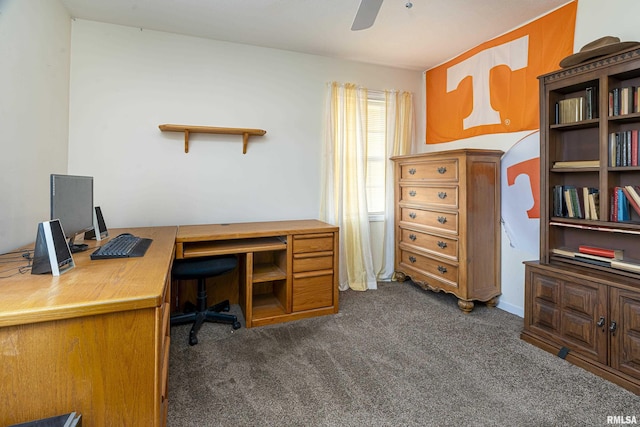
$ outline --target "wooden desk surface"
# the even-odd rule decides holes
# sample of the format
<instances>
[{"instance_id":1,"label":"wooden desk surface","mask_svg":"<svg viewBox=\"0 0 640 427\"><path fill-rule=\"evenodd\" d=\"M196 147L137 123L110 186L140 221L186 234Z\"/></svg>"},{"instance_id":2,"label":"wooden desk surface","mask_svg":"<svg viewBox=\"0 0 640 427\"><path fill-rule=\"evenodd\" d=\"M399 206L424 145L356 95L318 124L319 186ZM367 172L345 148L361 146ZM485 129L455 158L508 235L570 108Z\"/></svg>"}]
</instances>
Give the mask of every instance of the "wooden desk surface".
<instances>
[{"instance_id":1,"label":"wooden desk surface","mask_svg":"<svg viewBox=\"0 0 640 427\"><path fill-rule=\"evenodd\" d=\"M276 236L282 234L291 234L315 232L333 232L338 230L338 227L323 222L318 220L288 220L286 221L276 221L254 222L223 224L191 225L183 225L179 226L176 238L176 243L234 239L241 238L250 238Z\"/></svg>"},{"instance_id":2,"label":"wooden desk surface","mask_svg":"<svg viewBox=\"0 0 640 427\"><path fill-rule=\"evenodd\" d=\"M89 244L89 249L83 252L73 254L75 268L57 277L50 275L33 275L29 272L0 279L0 327L79 317L103 313L161 306L162 294L167 278L170 273L169 268L173 259L177 226L150 227L108 230L111 238L126 231L141 237L154 239L144 257L123 259L91 260L90 255L96 247L107 242L84 241ZM4 271L8 265L2 264Z\"/></svg>"}]
</instances>

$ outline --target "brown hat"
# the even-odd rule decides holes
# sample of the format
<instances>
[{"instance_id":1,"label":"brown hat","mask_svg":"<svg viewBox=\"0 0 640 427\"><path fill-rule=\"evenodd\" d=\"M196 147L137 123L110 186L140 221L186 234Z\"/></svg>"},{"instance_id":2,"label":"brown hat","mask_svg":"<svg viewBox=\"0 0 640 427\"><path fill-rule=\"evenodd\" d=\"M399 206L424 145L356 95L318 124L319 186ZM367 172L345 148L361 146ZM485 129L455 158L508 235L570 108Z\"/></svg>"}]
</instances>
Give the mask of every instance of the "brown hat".
<instances>
[{"instance_id":1,"label":"brown hat","mask_svg":"<svg viewBox=\"0 0 640 427\"><path fill-rule=\"evenodd\" d=\"M640 44L640 43L631 41L622 43L618 37L606 36L589 43L582 47L579 52L568 56L561 60L560 67L564 68L573 66L594 58L607 55L627 49Z\"/></svg>"}]
</instances>

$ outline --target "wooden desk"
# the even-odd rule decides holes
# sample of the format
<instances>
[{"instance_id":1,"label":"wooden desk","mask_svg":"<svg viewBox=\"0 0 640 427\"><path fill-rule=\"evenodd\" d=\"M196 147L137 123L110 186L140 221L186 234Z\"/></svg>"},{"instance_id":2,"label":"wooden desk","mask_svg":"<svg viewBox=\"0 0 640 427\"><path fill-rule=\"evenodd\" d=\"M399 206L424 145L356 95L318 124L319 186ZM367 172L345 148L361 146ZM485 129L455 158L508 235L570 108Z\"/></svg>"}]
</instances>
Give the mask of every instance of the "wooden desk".
<instances>
[{"instance_id":1,"label":"wooden desk","mask_svg":"<svg viewBox=\"0 0 640 427\"><path fill-rule=\"evenodd\" d=\"M338 313L338 227L315 220L283 221L180 226L176 238L176 258L180 259L225 254L239 254L240 273L238 289L240 306L243 312L247 328L334 313Z\"/></svg>"},{"instance_id":2,"label":"wooden desk","mask_svg":"<svg viewBox=\"0 0 640 427\"><path fill-rule=\"evenodd\" d=\"M162 426L166 424L169 329L170 270L174 256L174 246L177 227L162 227L110 230L111 237L126 231L154 240L144 257L91 261L89 257L94 247L103 242L87 241L90 250L73 255L76 267L60 276L20 274L0 280L0 425L12 424L74 411L81 414L83 426Z\"/></svg>"}]
</instances>

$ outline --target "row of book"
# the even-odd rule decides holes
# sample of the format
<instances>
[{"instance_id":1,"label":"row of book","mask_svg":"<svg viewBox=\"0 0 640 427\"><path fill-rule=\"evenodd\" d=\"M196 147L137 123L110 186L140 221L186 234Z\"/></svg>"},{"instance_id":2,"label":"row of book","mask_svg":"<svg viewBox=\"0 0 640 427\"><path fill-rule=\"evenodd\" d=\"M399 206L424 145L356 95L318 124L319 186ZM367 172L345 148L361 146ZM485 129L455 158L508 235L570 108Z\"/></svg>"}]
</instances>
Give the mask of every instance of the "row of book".
<instances>
[{"instance_id":1,"label":"row of book","mask_svg":"<svg viewBox=\"0 0 640 427\"><path fill-rule=\"evenodd\" d=\"M624 270L637 273L640 273L640 262L624 258L623 250L619 249L613 249L584 245L580 245L577 251L567 248L555 248L551 250L553 254L568 258L588 264L596 265Z\"/></svg>"},{"instance_id":2,"label":"row of book","mask_svg":"<svg viewBox=\"0 0 640 427\"><path fill-rule=\"evenodd\" d=\"M609 92L608 109L609 116L615 116L636 113L640 112L639 107L640 92L636 86L626 86L628 87L614 88Z\"/></svg>"},{"instance_id":3,"label":"row of book","mask_svg":"<svg viewBox=\"0 0 640 427\"><path fill-rule=\"evenodd\" d=\"M597 118L598 116L597 87L588 87L585 91L585 96L581 96L563 99L558 101L555 105L555 124L566 124Z\"/></svg>"},{"instance_id":4,"label":"row of book","mask_svg":"<svg viewBox=\"0 0 640 427\"><path fill-rule=\"evenodd\" d=\"M611 195L610 214L610 221L616 222L631 221L631 209L636 212L636 214L640 216L640 187L629 185L626 186L614 187Z\"/></svg>"},{"instance_id":5,"label":"row of book","mask_svg":"<svg viewBox=\"0 0 640 427\"><path fill-rule=\"evenodd\" d=\"M638 166L638 129L624 131L611 133L609 134L609 166L615 167L624 166Z\"/></svg>"},{"instance_id":6,"label":"row of book","mask_svg":"<svg viewBox=\"0 0 640 427\"><path fill-rule=\"evenodd\" d=\"M571 185L555 185L553 191L553 215L557 217L576 218L592 220L599 220L599 189L591 187L578 187Z\"/></svg>"}]
</instances>

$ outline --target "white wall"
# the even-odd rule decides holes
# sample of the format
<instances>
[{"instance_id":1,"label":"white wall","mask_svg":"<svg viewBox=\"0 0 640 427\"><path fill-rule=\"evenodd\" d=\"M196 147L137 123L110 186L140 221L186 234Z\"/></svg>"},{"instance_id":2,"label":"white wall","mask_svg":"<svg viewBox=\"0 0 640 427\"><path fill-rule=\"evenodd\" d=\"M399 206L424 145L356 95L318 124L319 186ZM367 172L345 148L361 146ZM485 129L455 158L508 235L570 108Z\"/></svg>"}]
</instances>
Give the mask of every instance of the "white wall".
<instances>
[{"instance_id":1,"label":"white wall","mask_svg":"<svg viewBox=\"0 0 640 427\"><path fill-rule=\"evenodd\" d=\"M623 41L640 41L640 27L635 23L635 19L623 17L640 16L640 3L636 0L615 0L605 2L601 0L579 0L578 4L574 45L574 51L579 51L582 46L598 38L606 35L617 36ZM502 232L502 255L501 259L502 271L502 293L498 307L520 316L524 316L524 268L523 261L538 259L540 253L531 253L511 247L503 227ZM419 152L425 152L464 148L482 148L499 149L506 152L518 141L531 132L527 131L521 133L481 136L443 144L437 144L428 146L423 142L415 149Z\"/></svg>"},{"instance_id":2,"label":"white wall","mask_svg":"<svg viewBox=\"0 0 640 427\"><path fill-rule=\"evenodd\" d=\"M37 223L49 219L49 174L67 172L68 132L69 49L71 26L69 15L58 1L42 0L21 1L17 0L0 0L0 145L1 149L0 162L0 254L33 241L36 237Z\"/></svg>"},{"instance_id":3,"label":"white wall","mask_svg":"<svg viewBox=\"0 0 640 427\"><path fill-rule=\"evenodd\" d=\"M414 152L470 147L508 150L520 135L481 137L428 148L424 143L425 109L423 77L415 72L188 37L78 20L71 26L68 15L56 0L0 0L0 144L0 253L34 240L37 222L48 219L48 174L58 172L95 175L96 202L103 206L110 227L152 224L175 224L313 217L318 215L320 151L325 82L331 81L352 82L376 89L402 89L414 92L418 140ZM623 40L640 40L640 28L628 16L640 15L640 3L635 0L579 0L574 50L603 35L619 36ZM503 232L501 308L522 315L524 271L521 261L538 257L512 249ZM268 134L250 139L247 155L242 155L240 138L193 135L190 153L184 155L181 134L161 133L156 127L163 122L235 127L264 128ZM71 43L71 94L69 99L69 39ZM129 165L141 168L137 173L126 170ZM67 167L67 128L70 154Z\"/></svg>"},{"instance_id":4,"label":"white wall","mask_svg":"<svg viewBox=\"0 0 640 427\"><path fill-rule=\"evenodd\" d=\"M74 20L72 27L69 158L69 173L94 175L95 201L101 206L109 227L317 218L319 213L321 152L325 87L330 81L351 82L373 89L399 89L414 92L417 106L423 102L422 73L282 51L81 20ZM192 135L188 155L183 150L183 134L159 132L158 125L163 123L256 128L267 130L266 136L250 138L247 153L243 155L241 136ZM419 128L425 129L423 118Z\"/></svg>"}]
</instances>

